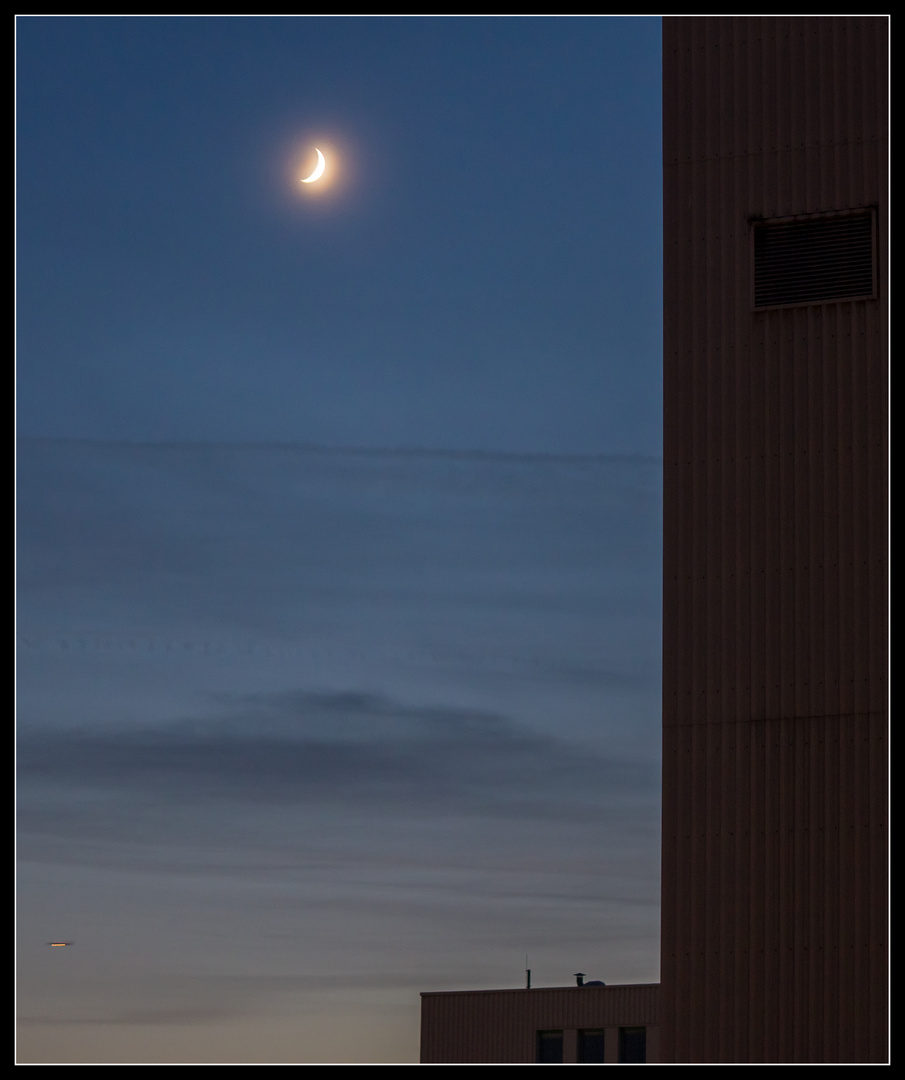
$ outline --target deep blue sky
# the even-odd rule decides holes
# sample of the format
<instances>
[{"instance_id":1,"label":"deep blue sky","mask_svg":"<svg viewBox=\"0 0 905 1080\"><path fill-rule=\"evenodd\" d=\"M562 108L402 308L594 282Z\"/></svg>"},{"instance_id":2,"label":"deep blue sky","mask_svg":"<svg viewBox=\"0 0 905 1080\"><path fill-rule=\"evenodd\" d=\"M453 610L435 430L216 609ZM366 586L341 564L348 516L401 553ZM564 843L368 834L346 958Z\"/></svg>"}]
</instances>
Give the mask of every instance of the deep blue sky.
<instances>
[{"instance_id":1,"label":"deep blue sky","mask_svg":"<svg viewBox=\"0 0 905 1080\"><path fill-rule=\"evenodd\" d=\"M405 445L528 452L659 453L661 252L658 18L538 19L19 19L19 430L24 435L161 440L295 440L331 445ZM338 182L328 198L305 201L287 168L319 142L335 145Z\"/></svg>"},{"instance_id":2,"label":"deep blue sky","mask_svg":"<svg viewBox=\"0 0 905 1080\"><path fill-rule=\"evenodd\" d=\"M660 19L121 19L18 18L18 249L20 978L21 1062L416 1061L420 990L520 986L527 952L537 985L565 984L577 969L612 983L658 979L661 383ZM302 188L317 145L327 154L326 184Z\"/></svg>"}]
</instances>

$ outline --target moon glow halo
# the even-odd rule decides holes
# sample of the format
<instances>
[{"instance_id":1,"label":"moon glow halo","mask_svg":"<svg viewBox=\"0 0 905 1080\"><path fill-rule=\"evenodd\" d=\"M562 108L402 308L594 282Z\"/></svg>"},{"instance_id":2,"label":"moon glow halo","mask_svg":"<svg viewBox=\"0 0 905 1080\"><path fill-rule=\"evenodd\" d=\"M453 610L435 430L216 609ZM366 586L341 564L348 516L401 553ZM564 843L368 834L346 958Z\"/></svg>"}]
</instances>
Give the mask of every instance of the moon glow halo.
<instances>
[{"instance_id":1,"label":"moon glow halo","mask_svg":"<svg viewBox=\"0 0 905 1080\"><path fill-rule=\"evenodd\" d=\"M325 169L325 159L323 153L317 148L315 148L317 156L317 163L314 169L308 177L301 179L301 183L309 184L318 180L322 175Z\"/></svg>"}]
</instances>

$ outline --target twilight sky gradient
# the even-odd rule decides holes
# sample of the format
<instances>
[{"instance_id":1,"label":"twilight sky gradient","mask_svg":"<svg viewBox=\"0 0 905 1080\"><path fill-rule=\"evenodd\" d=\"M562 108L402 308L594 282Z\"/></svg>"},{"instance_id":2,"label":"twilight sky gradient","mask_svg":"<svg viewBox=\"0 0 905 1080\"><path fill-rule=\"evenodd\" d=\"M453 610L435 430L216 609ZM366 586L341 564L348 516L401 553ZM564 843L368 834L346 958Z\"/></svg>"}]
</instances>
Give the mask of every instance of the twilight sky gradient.
<instances>
[{"instance_id":1,"label":"twilight sky gradient","mask_svg":"<svg viewBox=\"0 0 905 1080\"><path fill-rule=\"evenodd\" d=\"M660 25L658 18L537 19L18 18L19 847L20 1062L416 1062L420 990L520 986L527 952L536 985L569 983L574 970L614 983L658 979L661 394ZM328 153L331 187L306 194L296 178L317 144Z\"/></svg>"}]
</instances>

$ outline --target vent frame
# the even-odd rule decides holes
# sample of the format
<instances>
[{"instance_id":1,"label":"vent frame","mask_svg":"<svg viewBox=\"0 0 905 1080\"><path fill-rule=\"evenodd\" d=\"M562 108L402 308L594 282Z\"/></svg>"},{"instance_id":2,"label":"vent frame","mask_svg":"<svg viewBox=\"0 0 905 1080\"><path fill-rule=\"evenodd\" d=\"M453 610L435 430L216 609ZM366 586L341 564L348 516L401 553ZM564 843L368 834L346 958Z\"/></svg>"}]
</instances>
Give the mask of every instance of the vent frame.
<instances>
[{"instance_id":1,"label":"vent frame","mask_svg":"<svg viewBox=\"0 0 905 1080\"><path fill-rule=\"evenodd\" d=\"M878 299L877 239L878 233L876 205L767 219L755 215L749 216L750 260L750 298L753 311L775 310L781 308ZM847 243L860 258L860 268L848 271L840 264L837 270L824 275L824 282L814 281L812 290L801 284L783 293L783 285L775 280L785 273L789 278L797 271L794 263L819 258L835 242ZM768 263L764 263L763 240L771 230L782 231L793 244L795 227L814 223L819 225L825 222L842 225L839 229L811 230L812 253L807 254L808 239L803 230L798 240L798 249L768 253ZM867 219L868 227L859 238L857 231L840 224L854 219ZM847 290L843 279L847 271L852 276L851 288ZM868 287L866 261L868 257L870 262ZM869 237L869 253L866 249L865 236ZM773 278L773 283L763 281L765 276Z\"/></svg>"}]
</instances>

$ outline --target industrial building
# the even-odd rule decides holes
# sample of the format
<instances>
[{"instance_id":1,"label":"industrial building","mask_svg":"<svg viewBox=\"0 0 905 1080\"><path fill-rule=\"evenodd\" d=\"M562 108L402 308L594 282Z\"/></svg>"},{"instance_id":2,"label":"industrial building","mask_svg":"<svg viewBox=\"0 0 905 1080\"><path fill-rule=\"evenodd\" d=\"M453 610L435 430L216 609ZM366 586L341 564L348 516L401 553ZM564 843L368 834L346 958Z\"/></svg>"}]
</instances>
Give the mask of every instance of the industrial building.
<instances>
[{"instance_id":1,"label":"industrial building","mask_svg":"<svg viewBox=\"0 0 905 1080\"><path fill-rule=\"evenodd\" d=\"M888 23L886 17L671 17L663 20L664 242L664 428L663 789L661 969L662 1060L681 1062L869 1062L887 1059L887 806L887 135Z\"/></svg>"},{"instance_id":2,"label":"industrial building","mask_svg":"<svg viewBox=\"0 0 905 1080\"><path fill-rule=\"evenodd\" d=\"M888 18L887 17L680 17L663 19L664 347L663 849L660 987L607 987L592 1016L590 987L424 996L422 1039L427 1051L435 1061L537 1061L540 1031L562 1032L563 1060L577 1061L580 1030L656 1027L656 1060L666 1063L876 1063L888 1061L888 686L888 431L887 186ZM606 1013L604 993L629 1011Z\"/></svg>"}]
</instances>

